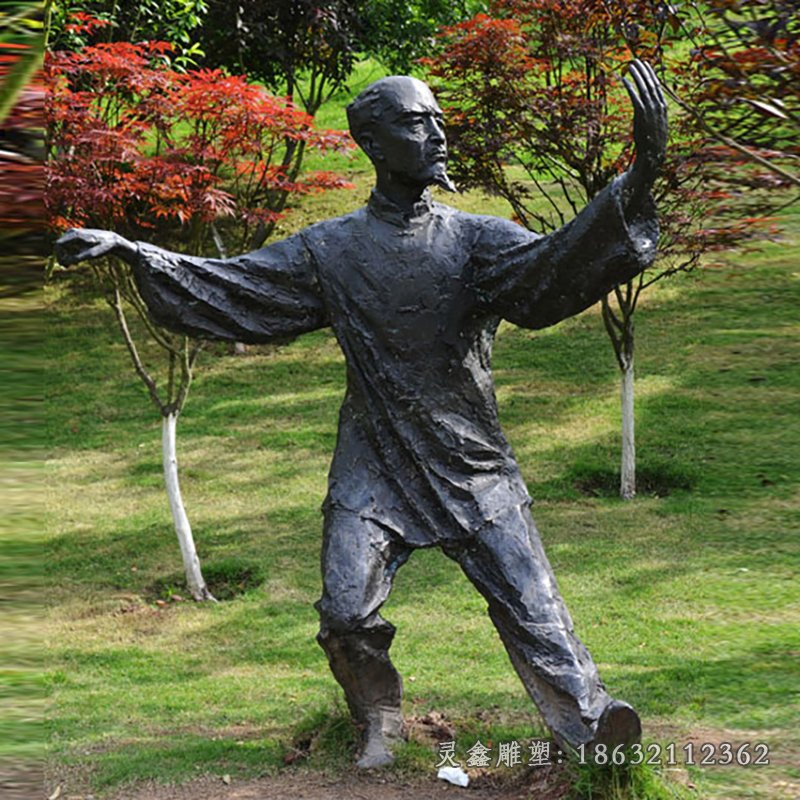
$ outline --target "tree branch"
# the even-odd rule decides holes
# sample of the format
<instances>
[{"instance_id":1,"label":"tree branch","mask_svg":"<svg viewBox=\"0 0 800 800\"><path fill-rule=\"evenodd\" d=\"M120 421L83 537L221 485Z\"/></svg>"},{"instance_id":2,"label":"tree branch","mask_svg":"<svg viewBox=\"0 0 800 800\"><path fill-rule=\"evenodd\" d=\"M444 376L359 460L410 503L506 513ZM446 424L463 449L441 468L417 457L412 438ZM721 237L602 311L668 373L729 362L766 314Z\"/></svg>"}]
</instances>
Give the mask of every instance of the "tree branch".
<instances>
[{"instance_id":1,"label":"tree branch","mask_svg":"<svg viewBox=\"0 0 800 800\"><path fill-rule=\"evenodd\" d=\"M609 298L611 294L607 294L603 300L604 306L604 311L608 313L609 317L609 321L620 333L624 328L624 322L615 316L611 307Z\"/></svg>"},{"instance_id":2,"label":"tree branch","mask_svg":"<svg viewBox=\"0 0 800 800\"><path fill-rule=\"evenodd\" d=\"M666 92L681 108L692 116L700 125L705 132L717 141L745 156L749 160L757 163L772 172L786 179L795 185L800 187L800 176L794 175L747 148L747 147L716 131L706 121L702 114L681 99L681 98L664 83L663 87Z\"/></svg>"},{"instance_id":3,"label":"tree branch","mask_svg":"<svg viewBox=\"0 0 800 800\"><path fill-rule=\"evenodd\" d=\"M114 311L127 348L133 363L135 370L147 388L151 398L162 416L167 416L168 410L160 399L155 382L143 365L129 329L122 305L119 288L115 284L113 302L109 302Z\"/></svg>"},{"instance_id":4,"label":"tree branch","mask_svg":"<svg viewBox=\"0 0 800 800\"><path fill-rule=\"evenodd\" d=\"M620 369L624 370L625 366L621 355L622 341L614 329L614 316L611 310L608 295L606 295L601 302L602 317L606 331L611 341L615 356Z\"/></svg>"},{"instance_id":5,"label":"tree branch","mask_svg":"<svg viewBox=\"0 0 800 800\"><path fill-rule=\"evenodd\" d=\"M183 337L183 342L181 350L181 378L176 398L172 406L174 413L179 414L184 406L188 395L192 380L194 364L202 346L202 342L197 341L190 344L191 340L187 337Z\"/></svg>"},{"instance_id":6,"label":"tree branch","mask_svg":"<svg viewBox=\"0 0 800 800\"><path fill-rule=\"evenodd\" d=\"M177 350L168 337L164 335L152 321L129 273L125 272L123 276L114 275L115 286L119 286L117 282L121 277L126 289L121 293L125 299L134 309L150 335L160 347L170 354L177 354Z\"/></svg>"}]
</instances>

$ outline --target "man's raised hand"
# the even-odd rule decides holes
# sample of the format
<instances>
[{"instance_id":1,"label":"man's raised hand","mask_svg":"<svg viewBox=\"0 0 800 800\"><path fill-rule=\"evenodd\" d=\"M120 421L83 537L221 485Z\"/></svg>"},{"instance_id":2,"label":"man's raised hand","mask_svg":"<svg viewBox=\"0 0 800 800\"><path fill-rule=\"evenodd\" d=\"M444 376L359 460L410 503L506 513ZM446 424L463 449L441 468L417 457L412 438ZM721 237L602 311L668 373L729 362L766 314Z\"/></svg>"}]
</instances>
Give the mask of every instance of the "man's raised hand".
<instances>
[{"instance_id":1,"label":"man's raised hand","mask_svg":"<svg viewBox=\"0 0 800 800\"><path fill-rule=\"evenodd\" d=\"M627 190L630 205L637 204L646 196L653 184L663 162L666 150L668 129L666 104L658 78L650 65L635 59L629 66L629 72L633 80L633 85L628 79L622 79L634 107L634 125L635 159L633 166L628 173Z\"/></svg>"},{"instance_id":2,"label":"man's raised hand","mask_svg":"<svg viewBox=\"0 0 800 800\"><path fill-rule=\"evenodd\" d=\"M58 262L64 266L69 266L106 255L115 255L128 261L136 252L136 246L124 238L113 232L93 229L71 229L57 240L55 244L55 252Z\"/></svg>"}]
</instances>

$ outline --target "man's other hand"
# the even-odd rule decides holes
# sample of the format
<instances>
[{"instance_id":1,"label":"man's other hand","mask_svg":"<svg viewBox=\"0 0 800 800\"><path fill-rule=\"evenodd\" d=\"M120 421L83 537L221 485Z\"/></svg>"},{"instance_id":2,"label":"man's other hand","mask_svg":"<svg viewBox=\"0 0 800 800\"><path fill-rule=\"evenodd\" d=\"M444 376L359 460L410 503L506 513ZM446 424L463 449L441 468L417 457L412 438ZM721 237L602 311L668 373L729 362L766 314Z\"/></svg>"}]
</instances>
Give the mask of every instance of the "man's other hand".
<instances>
[{"instance_id":1,"label":"man's other hand","mask_svg":"<svg viewBox=\"0 0 800 800\"><path fill-rule=\"evenodd\" d=\"M658 78L650 65L635 59L629 66L629 72L635 85L624 78L622 79L631 99L634 109L634 127L635 161L628 173L627 185L628 195L631 204L638 204L647 195L657 176L664 159L667 143L668 126L667 119L667 107Z\"/></svg>"},{"instance_id":2,"label":"man's other hand","mask_svg":"<svg viewBox=\"0 0 800 800\"><path fill-rule=\"evenodd\" d=\"M71 229L57 240L55 244L55 252L58 262L64 266L69 266L106 255L114 255L127 260L136 253L136 246L126 239L113 232L93 229Z\"/></svg>"}]
</instances>

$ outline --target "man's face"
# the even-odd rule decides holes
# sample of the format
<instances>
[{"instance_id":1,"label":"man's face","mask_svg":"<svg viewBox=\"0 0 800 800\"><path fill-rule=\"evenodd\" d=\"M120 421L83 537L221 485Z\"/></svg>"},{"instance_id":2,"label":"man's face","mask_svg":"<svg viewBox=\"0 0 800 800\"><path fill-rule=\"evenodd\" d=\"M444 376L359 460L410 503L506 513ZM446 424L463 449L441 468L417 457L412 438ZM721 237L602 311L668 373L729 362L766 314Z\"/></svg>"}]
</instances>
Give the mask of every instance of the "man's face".
<instances>
[{"instance_id":1,"label":"man's face","mask_svg":"<svg viewBox=\"0 0 800 800\"><path fill-rule=\"evenodd\" d=\"M442 112L426 85L414 79L404 79L393 84L385 89L382 97L384 105L380 118L373 126L372 137L375 147L375 154L394 179L410 185L428 185L437 183L448 188L449 180L446 175L447 151Z\"/></svg>"}]
</instances>

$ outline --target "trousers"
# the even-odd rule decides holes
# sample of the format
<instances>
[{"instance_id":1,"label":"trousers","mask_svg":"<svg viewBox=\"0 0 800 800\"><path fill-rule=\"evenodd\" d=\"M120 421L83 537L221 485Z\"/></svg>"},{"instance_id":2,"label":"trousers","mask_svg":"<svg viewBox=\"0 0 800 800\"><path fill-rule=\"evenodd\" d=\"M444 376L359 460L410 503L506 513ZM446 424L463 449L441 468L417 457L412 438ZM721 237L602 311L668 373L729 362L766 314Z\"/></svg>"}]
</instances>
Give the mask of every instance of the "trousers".
<instances>
[{"instance_id":1,"label":"trousers","mask_svg":"<svg viewBox=\"0 0 800 800\"><path fill-rule=\"evenodd\" d=\"M488 611L519 677L559 745L575 748L590 741L599 716L610 699L589 652L577 637L527 505L511 508L464 540L440 542L444 554L455 560L488 603ZM329 509L326 517L322 553L323 595L315 605L321 617L318 641L326 653L333 673L343 690L355 724L368 725L377 712L400 716L403 683L388 654L396 629L378 613L388 597L396 571L407 561L413 549L395 532L346 510Z\"/></svg>"}]
</instances>

